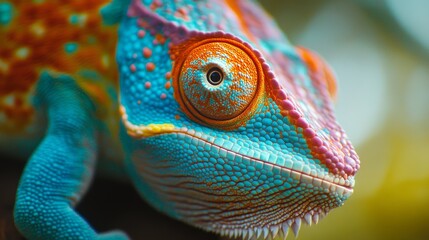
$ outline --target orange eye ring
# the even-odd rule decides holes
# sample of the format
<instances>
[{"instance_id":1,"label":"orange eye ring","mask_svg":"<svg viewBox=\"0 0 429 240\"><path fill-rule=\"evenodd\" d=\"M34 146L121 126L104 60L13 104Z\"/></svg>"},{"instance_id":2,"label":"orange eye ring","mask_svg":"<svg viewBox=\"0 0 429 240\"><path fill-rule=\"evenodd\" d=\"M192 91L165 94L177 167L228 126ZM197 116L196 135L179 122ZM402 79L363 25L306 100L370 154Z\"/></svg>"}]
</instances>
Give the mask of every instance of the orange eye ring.
<instances>
[{"instance_id":1,"label":"orange eye ring","mask_svg":"<svg viewBox=\"0 0 429 240\"><path fill-rule=\"evenodd\" d=\"M260 60L250 48L241 42L233 39L225 38L210 38L202 39L195 38L177 47L171 49L174 57L174 63L172 73L173 81L174 95L181 108L189 118L199 123L213 127L221 128L226 130L235 129L243 125L252 115L256 111L258 104L263 100L262 96L265 88L264 79L264 71ZM213 80L219 80L220 76L222 81L216 82L216 84L210 83L209 72L212 69L217 69L219 76L215 74ZM222 55L226 61L227 69L222 69L222 61L216 62L218 59L222 59ZM213 55L217 60L210 59ZM207 78L206 81L201 78Z\"/></svg>"}]
</instances>

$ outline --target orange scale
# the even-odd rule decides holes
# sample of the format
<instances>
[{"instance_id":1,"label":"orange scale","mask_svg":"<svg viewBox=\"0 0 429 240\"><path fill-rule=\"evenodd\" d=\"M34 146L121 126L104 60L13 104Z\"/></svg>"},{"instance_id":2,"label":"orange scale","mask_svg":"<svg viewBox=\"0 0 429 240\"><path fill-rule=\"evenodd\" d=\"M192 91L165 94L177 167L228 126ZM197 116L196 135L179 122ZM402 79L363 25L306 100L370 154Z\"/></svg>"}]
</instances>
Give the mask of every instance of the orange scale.
<instances>
[{"instance_id":1,"label":"orange scale","mask_svg":"<svg viewBox=\"0 0 429 240\"><path fill-rule=\"evenodd\" d=\"M171 83L169 82L168 81L165 85L165 87L167 90L171 88Z\"/></svg>"},{"instance_id":2,"label":"orange scale","mask_svg":"<svg viewBox=\"0 0 429 240\"><path fill-rule=\"evenodd\" d=\"M150 62L146 64L146 70L149 72L151 72L155 70L155 64L151 62Z\"/></svg>"},{"instance_id":3,"label":"orange scale","mask_svg":"<svg viewBox=\"0 0 429 240\"><path fill-rule=\"evenodd\" d=\"M152 53L151 49L147 48L148 47L144 47L143 50L143 55L145 58L149 58L152 54Z\"/></svg>"},{"instance_id":4,"label":"orange scale","mask_svg":"<svg viewBox=\"0 0 429 240\"><path fill-rule=\"evenodd\" d=\"M165 75L166 80L169 81L171 78L171 72L167 72Z\"/></svg>"}]
</instances>

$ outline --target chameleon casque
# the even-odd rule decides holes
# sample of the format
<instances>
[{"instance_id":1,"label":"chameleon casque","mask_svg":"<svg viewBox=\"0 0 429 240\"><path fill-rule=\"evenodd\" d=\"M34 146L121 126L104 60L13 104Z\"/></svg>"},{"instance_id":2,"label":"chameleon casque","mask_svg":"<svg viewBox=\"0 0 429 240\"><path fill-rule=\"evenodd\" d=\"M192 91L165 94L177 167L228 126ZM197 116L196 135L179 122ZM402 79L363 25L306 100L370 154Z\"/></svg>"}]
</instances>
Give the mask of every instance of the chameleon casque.
<instances>
[{"instance_id":1,"label":"chameleon casque","mask_svg":"<svg viewBox=\"0 0 429 240\"><path fill-rule=\"evenodd\" d=\"M253 239L260 238L268 239L280 235L286 236L290 228L297 235L302 222L317 223L320 217L339 206L352 194L355 175L360 165L357 154L333 115L333 101L336 89L334 76L322 59L307 49L292 46L271 19L255 1L133 0L94 0L90 1L66 0L15 0L0 2L0 144L2 152L29 158L18 188L14 213L16 226L27 239L127 239L126 234L116 231L99 234L73 209L88 187L97 163L112 173L123 166L143 199L163 213L197 227L224 235Z\"/></svg>"}]
</instances>

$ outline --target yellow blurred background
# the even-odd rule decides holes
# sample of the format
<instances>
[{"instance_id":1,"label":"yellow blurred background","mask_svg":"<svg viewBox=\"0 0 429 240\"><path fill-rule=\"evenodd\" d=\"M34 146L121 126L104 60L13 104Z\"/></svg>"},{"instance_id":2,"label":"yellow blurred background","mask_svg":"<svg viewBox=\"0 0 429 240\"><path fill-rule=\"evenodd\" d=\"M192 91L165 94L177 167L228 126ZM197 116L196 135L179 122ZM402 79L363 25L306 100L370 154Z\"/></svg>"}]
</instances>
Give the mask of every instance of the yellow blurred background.
<instances>
[{"instance_id":1,"label":"yellow blurred background","mask_svg":"<svg viewBox=\"0 0 429 240\"><path fill-rule=\"evenodd\" d=\"M357 0L353 1L335 0L316 1L304 0L266 0L260 2L275 19L294 45L302 45L314 50L329 62L337 74L339 85L339 91L336 107L338 120L345 129L356 148L361 160L361 168L356 178L355 192L343 207L334 210L318 224L311 227L303 226L299 235L300 240L315 239L429 239L429 1L425 0Z\"/></svg>"}]
</instances>

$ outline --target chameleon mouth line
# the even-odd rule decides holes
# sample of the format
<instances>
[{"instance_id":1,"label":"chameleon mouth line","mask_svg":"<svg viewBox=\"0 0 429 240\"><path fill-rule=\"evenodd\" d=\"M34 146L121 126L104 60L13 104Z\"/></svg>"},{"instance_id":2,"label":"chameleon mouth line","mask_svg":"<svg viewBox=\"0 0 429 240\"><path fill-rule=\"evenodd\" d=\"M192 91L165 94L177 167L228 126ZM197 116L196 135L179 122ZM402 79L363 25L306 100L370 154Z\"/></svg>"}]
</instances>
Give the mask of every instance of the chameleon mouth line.
<instances>
[{"instance_id":1,"label":"chameleon mouth line","mask_svg":"<svg viewBox=\"0 0 429 240\"><path fill-rule=\"evenodd\" d=\"M168 124L155 124L144 126L146 125L136 125L128 121L128 117L126 113L126 109L121 105L120 111L124 125L130 135L135 138L144 138L162 135L175 134L181 134L185 135L216 148L227 153L229 152L235 155L251 161L270 166L273 168L277 168L285 172L289 173L290 177L300 181L302 183L312 184L315 187L321 187L330 191L338 193L340 195L351 195L353 192L353 182L348 182L341 178L328 175L323 179L305 172L267 162L263 160L241 154L230 150L219 145L213 143L197 135L194 130L185 128L175 128L174 125ZM341 183L341 179L345 182Z\"/></svg>"},{"instance_id":2,"label":"chameleon mouth line","mask_svg":"<svg viewBox=\"0 0 429 240\"><path fill-rule=\"evenodd\" d=\"M228 152L241 157L248 160L280 169L281 171L288 172L292 178L298 180L302 183L312 184L315 187L322 187L323 189L327 189L332 192L335 192L341 195L349 195L353 193L352 184L348 185L343 185L334 182L336 178L329 176L328 177L333 179L322 179L318 177L310 175L310 174L290 168L267 162L260 159L249 156L244 155L230 150L223 147L210 142L189 132L187 131L180 130L172 132L160 134L160 135L167 134L183 134L209 145L217 148L222 151Z\"/></svg>"}]
</instances>

